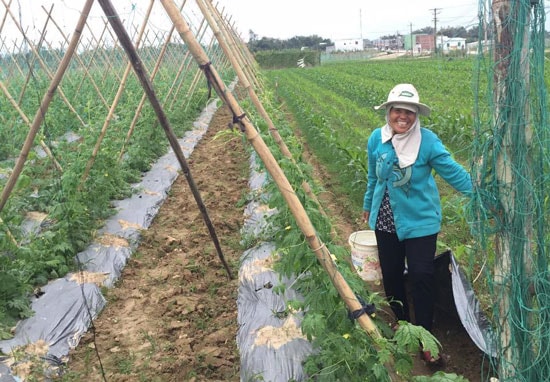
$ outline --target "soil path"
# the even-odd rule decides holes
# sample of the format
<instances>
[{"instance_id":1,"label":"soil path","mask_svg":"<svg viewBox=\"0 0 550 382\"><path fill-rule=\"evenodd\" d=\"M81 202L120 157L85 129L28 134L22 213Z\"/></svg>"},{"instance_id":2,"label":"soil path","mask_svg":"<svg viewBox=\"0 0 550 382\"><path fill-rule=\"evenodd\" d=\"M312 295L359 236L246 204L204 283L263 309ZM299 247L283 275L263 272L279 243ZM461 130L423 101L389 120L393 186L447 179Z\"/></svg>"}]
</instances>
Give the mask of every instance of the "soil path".
<instances>
[{"instance_id":1,"label":"soil path","mask_svg":"<svg viewBox=\"0 0 550 382\"><path fill-rule=\"evenodd\" d=\"M242 250L240 243L240 229L243 223L244 198L248 190L249 157L246 151L248 144L240 136L228 134L216 135L220 131L227 130L232 115L222 106L213 118L209 129L188 159L191 172L203 199L234 277L231 281L219 259L199 210L183 175L179 176L150 228L144 232L141 244L126 266L116 288L106 290L108 304L75 350L70 353L67 375L77 381L239 381L239 356L236 344L237 316L238 265ZM444 351L451 356L445 371L464 375L471 381L480 381L481 354L458 323L445 320L446 325L436 327L438 339L443 343ZM329 215L333 217L343 243L350 233L360 228L355 223L356 216L351 216L339 207L338 198L328 189L320 197ZM330 177L316 164L311 155L305 155L313 162L317 179L330 181ZM423 375L434 373L417 360L414 374Z\"/></svg>"}]
</instances>

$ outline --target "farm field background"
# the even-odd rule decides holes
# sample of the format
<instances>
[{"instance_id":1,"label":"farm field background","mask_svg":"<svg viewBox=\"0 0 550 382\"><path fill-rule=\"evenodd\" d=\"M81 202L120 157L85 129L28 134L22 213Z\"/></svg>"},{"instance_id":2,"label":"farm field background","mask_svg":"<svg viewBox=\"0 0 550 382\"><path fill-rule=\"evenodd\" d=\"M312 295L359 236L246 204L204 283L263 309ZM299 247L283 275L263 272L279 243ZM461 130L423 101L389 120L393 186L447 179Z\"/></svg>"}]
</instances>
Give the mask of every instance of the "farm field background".
<instances>
[{"instance_id":1,"label":"farm field background","mask_svg":"<svg viewBox=\"0 0 550 382\"><path fill-rule=\"evenodd\" d=\"M454 156L468 169L474 122L474 102L483 100L483 93L475 94L473 85L476 61L468 59L454 60L444 59L417 60L400 59L392 60L334 64L308 69L292 69L274 70L266 72L275 97L282 101L286 111L291 113L296 127L331 175L333 185L347 197L340 199L351 215L358 217L362 210L362 200L366 184L366 142L373 129L384 125L384 112L374 110L374 106L384 102L390 89L398 83L413 83L419 92L422 102L432 107L431 116L421 118L422 125L435 131ZM451 248L459 257L465 253L468 244L471 240L463 211L466 202L443 182L438 182L442 193L445 220L440 239L441 249Z\"/></svg>"},{"instance_id":2,"label":"farm field background","mask_svg":"<svg viewBox=\"0 0 550 382\"><path fill-rule=\"evenodd\" d=\"M439 253L449 248L472 284L483 311L493 322L495 331L504 331L505 326L496 324L502 317L502 299L511 298L510 311L504 314L515 315L517 297L498 287L502 270L499 265L499 232L515 231L511 237L529 247L536 248L540 253L528 255L539 258L542 274L529 274L529 267L523 268L521 261L512 268L511 285L522 283L524 278L527 285L540 277L545 280L547 258L544 229L546 203L538 208L526 206L524 213L537 215L536 224L541 224L539 240L530 238L527 233L516 231L509 221L502 218L502 207L491 198L483 199L497 188L502 188L502 179L498 179L503 164L489 158L503 146L510 150L502 160L507 161L515 158L514 149L521 153L530 152L527 158L510 165L510 172L522 172L532 158L538 158L530 172L533 180L522 186L524 176L520 176L509 186L531 191L536 183L544 190L547 179L544 172L547 151L544 120L549 105L540 106L537 102L547 102L548 80L548 68L537 67L537 81L530 84L536 89L522 96L518 86L508 94L511 100L507 105L498 107L511 110L521 105L520 99L530 102L532 115L523 111L498 111L500 120L494 121L496 109L492 87L494 67L482 56L467 59L458 59L366 61L349 64L338 64L303 70L297 69L274 70L267 73L274 93L292 113L292 117L308 144L329 171L330 184L338 190L339 202L348 208L350 216L358 217L361 210L366 174L365 147L370 131L384 124L384 114L372 109L386 100L388 90L398 83L412 83L417 87L422 101L432 107L432 115L422 118L422 124L436 132L450 151L472 174L478 188L477 199L481 194L483 208L475 209L479 199L470 200L458 194L437 178L442 197L443 213L443 224L439 239ZM544 356L534 349L533 353L523 356L522 373L546 373L532 367L534 360L545 364ZM544 315L534 314L533 329L527 329L516 321L514 325L519 339L526 331L545 332ZM545 295L542 290L522 297L522 303L544 310L544 305L536 301ZM509 211L522 209L524 201L520 196ZM511 134L509 130L517 133L512 143L505 138L502 144L501 135ZM535 139L531 143L529 129L535 129ZM484 209L490 217L484 220L479 213ZM534 199L546 200L541 191L541 196L534 192ZM481 171L479 166L484 161L490 165ZM521 74L513 72L510 77L517 79ZM540 63L541 57L537 55L532 61ZM515 350L523 345L517 343L511 347ZM517 219L518 213L514 211L512 219ZM516 364L510 363L507 367L516 368ZM521 146L525 140L530 147ZM515 252L510 258L518 260Z\"/></svg>"},{"instance_id":3,"label":"farm field background","mask_svg":"<svg viewBox=\"0 0 550 382\"><path fill-rule=\"evenodd\" d=\"M485 82L476 59L447 59L419 60L399 59L393 60L344 63L304 69L298 68L264 71L264 75L268 78L271 105L279 123L291 126L292 133L284 136L291 142L296 139L314 153L315 158L325 170L317 181L322 185L318 191L321 196L325 192L334 196L337 213L355 230L368 229L360 220L364 190L366 186L366 143L371 131L384 124L384 114L372 108L386 100L389 89L399 82L413 83L420 92L421 100L432 107L432 115L422 120L424 126L435 130L454 156L468 168L476 112L487 112L476 102L483 103ZM486 256L474 253L466 209L468 200L438 180L442 197L444 220L438 244L440 253L450 249L471 279L479 275ZM488 361L469 347L472 343L458 321L448 320L439 333L445 349L452 352L453 366L447 371L467 374L472 381L487 376ZM286 254L281 267L285 275L293 269L307 269L307 260L300 259L298 254ZM485 308L491 307L491 298L482 277L477 277L475 287ZM307 158L298 150L297 158L307 163ZM474 82L474 73L479 73L480 79L477 88ZM463 368L467 363L472 369Z\"/></svg>"},{"instance_id":4,"label":"farm field background","mask_svg":"<svg viewBox=\"0 0 550 382\"><path fill-rule=\"evenodd\" d=\"M273 269L285 280L298 276L292 285L304 298L289 300L271 319L302 319L300 333L317 351L299 366L319 381L385 379L392 373L420 376L433 373L417 368L418 341L432 351L438 348L436 337L405 323L395 335L381 313L368 313L384 336L374 341L348 316L349 301L383 307L388 303L361 280L349 262L348 233L366 228L360 220L367 165L365 148L370 131L384 123L384 114L373 109L397 82L413 83L433 112L421 122L435 131L466 169L487 157L480 180L491 188L478 187L474 204L440 182L444 219L438 251L452 250L488 314L498 316L508 303L505 288L497 298L489 292L495 285L488 270L498 268L498 254L490 242L506 222L500 203L509 199L491 196L503 183L491 169L501 164L500 139L506 141L509 127L520 127L516 137L505 145L518 170L525 170L529 161L547 169L544 131L547 107L542 81L533 81L525 88L521 70L511 73L510 102L499 105L498 116L515 117L519 123L491 123L495 115L492 87L494 66L482 56L469 58L408 58L328 64L318 67L272 70L249 74L293 156L287 157L266 118L252 106L254 96L239 93L245 112L232 109L233 115L224 114L197 157L201 162L199 183L213 187L205 193L215 216L223 222L224 242L232 249L231 265L236 271L240 251L252 249L264 241L273 241L278 249ZM151 222L149 211L136 220L114 219L128 199L135 198L141 204L153 201L156 209L166 192L137 184L168 148L164 134L137 78L109 26L116 18L106 17L103 31L86 29L78 50L64 57L69 40L57 23L53 7L47 14L41 38L33 43L25 37L23 45L0 57L1 99L0 180L3 191L0 210L0 340L10 339L20 319L31 318L30 300L45 301L50 286L73 272L98 273L102 280L80 283L106 294L111 310L88 342L95 348L95 335L112 337L110 330L120 321L121 302L132 305L124 314L138 344L109 359L112 369L148 380L155 371L162 371L168 380L183 371L187 378L236 378L238 364L234 339L236 285L220 283L220 271L202 255L213 252L198 229L197 210L178 194L175 206L148 237L143 231ZM143 65L178 138L183 136L212 97L213 89L227 102L215 81L218 72L225 84L234 83L236 75L246 85L226 46L220 50L222 39L234 41L229 32L215 37L215 30L223 24L205 23L201 15L217 15L204 1L192 3L199 42L189 45L190 34L162 28L145 13L143 24L129 28L141 59L132 64ZM259 195L246 193L241 167L229 168L233 159L218 147L224 144L241 156L244 132L253 146L265 139L270 150L259 150L265 160L272 156L271 169L280 165L292 189L268 181L259 200L277 213L268 216L264 232L248 235L239 230L239 208ZM522 187L512 207L522 206L529 214L536 204L540 293L530 294L528 274L519 272L518 294L510 294L513 309L517 298L529 300L533 308L545 307L544 299L546 194L544 177L534 169L508 183L509 188ZM95 246L130 253L143 234L145 240L127 274L129 287L133 276L138 275L132 290L125 289L123 277L112 291L113 272L98 272ZM463 355L459 346L447 373L467 373L470 380L487 374L488 360L475 349ZM526 348L520 369L534 376L550 368L543 353L545 336L540 335L540 345ZM540 124L536 145L511 152L514 143L523 143L522 127ZM346 281L357 298L341 298L326 264ZM86 371L99 376L97 367L89 363L95 355L87 348L73 353ZM146 317L151 327L146 329L136 324L144 315L138 304L146 303L159 318ZM43 37L55 27L65 40L56 49ZM544 61L534 49L532 77L540 80ZM514 108L520 98L533 102L531 115L519 114ZM529 323L544 335L546 315L533 314ZM510 349L524 343L532 327L520 327ZM444 328L442 343L448 349L457 338L449 335L458 325ZM308 218L300 219L288 201L289 190ZM487 253L476 253L474 235L482 232ZM504 238L518 239L511 245L524 245L529 235L511 235L503 228ZM485 220L471 216L473 205L488 210ZM270 294L285 293L284 283L263 288ZM113 336L121 344L109 343L109 352L117 353L126 337ZM510 220L528 226L533 221L517 219L528 213L512 214ZM224 199L224 184L234 180L230 198ZM22 21L7 11L7 22L16 27ZM146 288L146 278L151 298L134 303ZM321 203L300 186L309 182ZM305 221L311 221L312 232L304 241ZM157 260L166 261L166 267L153 275ZM462 381L460 376L437 373L433 376ZM194 61L200 49L207 50L199 66ZM27 355L14 352L15 364L20 365ZM62 378L79 380L82 368ZM81 26L88 12L76 10ZM168 14L183 21L175 6ZM172 229L184 219L187 226L180 231ZM218 312L216 296L227 302ZM105 223L115 228L114 233L103 231ZM489 153L497 155L483 157L480 142ZM171 286L166 275L176 269ZM241 69L249 52L242 50ZM93 312L88 309L85 321L90 323ZM536 358L542 367L533 367L531 360ZM201 349L203 337L212 342ZM67 67L61 77L52 75ZM255 141L249 133L263 136ZM515 361L504 365L516 369ZM152 0L150 9L161 4ZM42 373L41 365L31 371Z\"/></svg>"}]
</instances>

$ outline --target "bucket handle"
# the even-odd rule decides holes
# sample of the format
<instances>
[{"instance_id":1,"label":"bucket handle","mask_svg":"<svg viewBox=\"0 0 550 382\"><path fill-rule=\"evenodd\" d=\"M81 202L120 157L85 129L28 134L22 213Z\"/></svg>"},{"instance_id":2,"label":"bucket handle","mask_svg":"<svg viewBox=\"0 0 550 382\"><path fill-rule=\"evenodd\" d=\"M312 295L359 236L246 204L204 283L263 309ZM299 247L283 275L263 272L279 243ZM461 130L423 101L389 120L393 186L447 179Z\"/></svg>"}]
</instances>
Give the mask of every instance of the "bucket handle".
<instances>
[{"instance_id":1,"label":"bucket handle","mask_svg":"<svg viewBox=\"0 0 550 382\"><path fill-rule=\"evenodd\" d=\"M352 235L353 237L351 244L352 247L355 247L356 241L355 239L358 233L358 231L354 231Z\"/></svg>"}]
</instances>

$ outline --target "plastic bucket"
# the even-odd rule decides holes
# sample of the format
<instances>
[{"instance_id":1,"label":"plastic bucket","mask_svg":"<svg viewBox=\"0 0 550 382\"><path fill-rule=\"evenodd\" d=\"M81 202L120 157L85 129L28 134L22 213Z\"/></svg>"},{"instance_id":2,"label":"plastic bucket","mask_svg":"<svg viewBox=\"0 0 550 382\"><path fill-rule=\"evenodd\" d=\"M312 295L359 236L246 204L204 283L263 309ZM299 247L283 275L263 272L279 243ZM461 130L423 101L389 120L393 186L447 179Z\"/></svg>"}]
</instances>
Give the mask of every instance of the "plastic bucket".
<instances>
[{"instance_id":1,"label":"plastic bucket","mask_svg":"<svg viewBox=\"0 0 550 382\"><path fill-rule=\"evenodd\" d=\"M353 264L361 278L366 281L377 281L382 279L375 234L373 230L366 230L364 231L358 231L351 234L348 241L351 248L351 258Z\"/></svg>"}]
</instances>

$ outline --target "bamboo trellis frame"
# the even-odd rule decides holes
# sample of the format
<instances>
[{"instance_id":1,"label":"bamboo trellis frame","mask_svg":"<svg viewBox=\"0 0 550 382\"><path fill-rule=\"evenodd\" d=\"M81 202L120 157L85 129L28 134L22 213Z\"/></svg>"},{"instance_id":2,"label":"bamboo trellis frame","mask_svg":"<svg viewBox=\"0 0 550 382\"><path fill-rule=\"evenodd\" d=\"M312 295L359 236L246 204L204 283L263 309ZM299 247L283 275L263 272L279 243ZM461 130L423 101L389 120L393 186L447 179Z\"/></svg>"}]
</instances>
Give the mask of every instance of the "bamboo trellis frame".
<instances>
[{"instance_id":1,"label":"bamboo trellis frame","mask_svg":"<svg viewBox=\"0 0 550 382\"><path fill-rule=\"evenodd\" d=\"M224 28L222 19L208 0L196 0L207 20L223 50L225 55L231 63L238 77L242 87L246 90L256 109L268 125L268 130L284 156L292 161L296 166L296 162L274 123L259 98L252 84L257 82L251 77L251 73L245 73L243 69L244 65L240 55L235 51L231 49L231 45L227 41L231 39L226 32L226 28ZM326 216L326 212L316 196L313 192L310 185L307 181L303 181L301 186L310 199L314 200L321 212ZM336 237L336 231L332 234Z\"/></svg>"},{"instance_id":2,"label":"bamboo trellis frame","mask_svg":"<svg viewBox=\"0 0 550 382\"><path fill-rule=\"evenodd\" d=\"M89 73L88 69L85 64L81 59L80 55L75 55L74 57L78 62L84 72L84 77L88 78L90 82L95 90L99 98L100 98L106 109L108 109L109 106L107 101L103 95L93 76ZM52 20L51 21L63 38L63 42L68 43L68 38L59 25L51 16L51 10L48 14L48 20ZM41 8L45 10L44 7Z\"/></svg>"},{"instance_id":3,"label":"bamboo trellis frame","mask_svg":"<svg viewBox=\"0 0 550 382\"><path fill-rule=\"evenodd\" d=\"M27 74L24 85L22 87L20 95L18 100L18 104L20 104L23 97L26 89L30 81L31 81L32 71L29 71ZM38 40L37 47L39 51L45 39L45 34L50 18L48 17L44 24L39 41ZM34 55L29 66L33 66L36 59ZM52 5L49 12L50 15L53 8L53 3Z\"/></svg>"},{"instance_id":4,"label":"bamboo trellis frame","mask_svg":"<svg viewBox=\"0 0 550 382\"><path fill-rule=\"evenodd\" d=\"M60 64L52 80L46 93L43 98L40 106L36 112L33 122L13 171L8 180L3 190L0 201L0 212L3 209L22 171L34 140L44 119L45 112L51 102L65 71L69 65L70 57L77 47L80 36L80 31L85 21L94 0L87 0L84 7L76 29L70 42L68 50L64 60Z\"/></svg>"},{"instance_id":5,"label":"bamboo trellis frame","mask_svg":"<svg viewBox=\"0 0 550 382\"><path fill-rule=\"evenodd\" d=\"M310 246L317 256L320 263L327 272L331 280L338 291L342 299L352 312L362 308L356 296L338 270L327 248L317 235L305 210L288 180L267 146L255 128L248 119L232 94L225 86L202 47L195 38L188 25L171 0L161 0L162 3L183 39L188 45L195 59L202 68L213 87L235 116L243 116L238 120L249 141L259 155L291 210L298 224ZM361 315L358 319L358 323L369 334L375 338L381 337L379 331L367 315Z\"/></svg>"},{"instance_id":6,"label":"bamboo trellis frame","mask_svg":"<svg viewBox=\"0 0 550 382\"><path fill-rule=\"evenodd\" d=\"M109 110L94 148L81 178L81 188L88 177L95 160L100 150L102 142L107 132L107 130L112 120L117 106L124 92L125 87L132 68L131 63L128 62L118 88L117 92ZM142 28L138 34L138 38L136 43L136 47L139 47L147 24L146 22L150 15L154 4L154 0L150 0L148 9L144 18L145 22L142 24Z\"/></svg>"},{"instance_id":7,"label":"bamboo trellis frame","mask_svg":"<svg viewBox=\"0 0 550 382\"><path fill-rule=\"evenodd\" d=\"M248 51L236 42L237 38L227 22L223 22L223 16L206 0L203 4L210 9L200 15L211 15L216 18L210 29L220 28L221 40L231 54L208 56L203 46L213 49L216 37L214 32L206 45L203 39L209 31L204 16L198 29L194 35L174 3L167 0L160 1L170 15L174 27L189 49L162 105L169 104L170 109L181 98L189 98L189 93L194 92L200 81L202 72L206 74L209 82L213 85L218 94L237 117L243 115L243 111L220 79L216 67L225 67L234 57L233 67L239 71L239 80L245 84L251 96L257 100L255 89L261 88L254 70L253 59ZM361 304L336 267L326 246L320 240L304 209L282 171L271 153L248 118L245 116L238 121L251 144L261 157L290 207L302 232L345 303L352 312L362 309ZM17 163L2 194L0 205L1 212L21 172L34 139L38 132L51 101L55 93L59 94L69 109L73 110L82 125L86 124L62 92L61 81L76 51L83 29L91 29L86 19L94 0L87 0L74 33L69 39L64 35L65 40L68 44L67 50L58 63L58 70L52 75L47 64L42 61L39 49L26 37L32 55L51 79L50 85L32 122L30 131ZM90 157L81 181L86 180L102 142L128 78L130 70L136 63L129 60L120 81L117 93L109 106L106 98L102 95L104 102L109 109L93 153ZM86 63L78 58L78 63L84 74L80 86L85 80L90 81L90 69L95 63L95 53L105 54L107 46L103 36L111 36L115 50L118 46L120 35L115 38L106 24L113 20L106 20L99 41L94 34L87 41L97 47L106 48L95 50ZM367 333L375 338L380 338L380 333L367 315L361 315L357 320L359 324ZM190 86L183 89L185 75L191 72L191 63L199 64ZM152 83L163 58L157 57L150 78L139 80ZM270 122L270 132L277 134L276 129L258 99L259 111ZM143 35L148 42L150 32L142 28L138 34L138 39L133 48L138 48ZM141 109L141 105L136 112L134 120L128 132L128 138L131 136ZM109 57L103 56L103 65L107 64L107 72L115 67ZM6 15L11 14L10 5L2 0L6 10ZM24 70L14 60L14 67L23 74ZM178 97L182 90L188 91L185 97ZM108 0L98 0L103 5L108 5ZM156 34L151 40L158 41L160 35ZM173 137L167 134L174 148ZM18 25L23 36L27 33ZM281 141L281 149L285 150L285 144ZM147 63L153 62L152 57L148 57ZM147 24L148 16L146 16L143 25ZM96 84L96 90L102 86ZM121 155L124 150L124 144L121 149ZM169 37L164 43L169 44ZM12 17L13 21L17 24L17 20ZM155 2L151 0L151 8Z\"/></svg>"},{"instance_id":8,"label":"bamboo trellis frame","mask_svg":"<svg viewBox=\"0 0 550 382\"><path fill-rule=\"evenodd\" d=\"M27 111L16 100L11 94L10 83L1 83L2 93L19 115L20 119L31 127L15 167L9 170L11 174L3 190L0 206L0 213L5 205L22 171L34 140L40 129L40 125L44 122L48 107L53 98L54 93L58 94L67 108L72 111L75 119L80 121L80 125L86 129L86 124L63 92L62 81L64 77L58 70L62 67L79 70L83 74L78 82L70 81L80 90L85 83L89 83L96 90L97 98L106 108L114 110L117 104L116 96L109 106L107 99L113 98L112 89L104 85L108 73L115 74L119 80L118 89L122 96L124 92L123 85L127 80L120 77L120 59L127 63L125 73L132 70L125 54L118 54L121 50L118 39L109 26L109 21L102 17L104 23L98 38L92 29L92 24L85 17L79 33L78 45L71 47L77 32L70 37L64 32L52 13L53 7L49 11L43 8L46 16L44 24L39 33L39 44L32 41L28 35L28 29L16 19L10 7L13 1L2 0L4 11L0 33L9 20L17 29L19 38L15 38L11 50L7 44L8 38L1 37L2 50L8 53L5 59L0 61L0 67L3 78L11 78L15 76L26 78L24 89L18 94L21 99L29 99L27 87L34 79L26 68L29 62L36 62L40 69L51 79L49 88L33 120L26 116ZM171 51L170 64L174 67L178 66L178 78L171 79L170 92L163 94L165 103L177 101L183 105L189 102L197 87L198 83L185 84L185 76L190 71L193 61L188 51L183 53L183 60L179 61L179 52L174 56L174 47ZM162 43L161 53L157 48L144 49L146 59L153 67L154 77L164 63L166 47L171 41L170 36L160 32L147 32L145 28L148 24L147 17L138 28L134 25L132 30L138 31L143 30L145 42L153 47ZM104 132L99 135L93 155L88 158L89 163L83 178L83 182L94 162L94 157L100 148ZM56 44L46 38L47 32L53 28L61 37L58 49L54 48ZM63 169L56 160L47 144L40 140L43 151L48 155L59 171ZM128 139L120 147L121 156L124 151L124 147L130 137L139 117L139 110L136 110L132 125L127 131ZM185 86L187 93L183 103L175 89ZM103 122L105 131L115 116L114 112L108 114ZM101 70L102 78L98 83L91 71ZM48 62L44 61L41 55L42 48L49 52ZM200 23L201 34L205 34L207 27L203 19ZM81 57L77 52L77 46L88 54ZM58 69L54 75L51 70L54 66ZM10 232L9 227L4 223L6 232ZM66 54L73 48L75 54ZM84 32L88 32L85 38L81 38ZM207 44L212 45L213 36ZM64 57L59 54L66 49ZM176 41L176 46L182 46L180 42ZM9 125L16 124L14 119ZM20 52L27 52L24 57ZM162 78L166 83L169 78ZM180 7L185 6L185 0ZM151 6L156 2L152 0ZM17 243L14 237L13 243Z\"/></svg>"},{"instance_id":9,"label":"bamboo trellis frame","mask_svg":"<svg viewBox=\"0 0 550 382\"><path fill-rule=\"evenodd\" d=\"M38 60L42 68L50 80L53 81L54 77L48 66L42 59L36 47L26 36L26 34L13 14L8 7L8 12L10 16L15 24L19 29L22 34L30 47L34 55ZM67 106L83 126L87 125L82 119L79 114L75 109L70 101L65 94L61 86L58 86L56 90ZM1 1L6 5L5 0Z\"/></svg>"},{"instance_id":10,"label":"bamboo trellis frame","mask_svg":"<svg viewBox=\"0 0 550 382\"><path fill-rule=\"evenodd\" d=\"M121 161L125 152L125 148L128 143L137 124L140 115L147 98L147 95L144 93L136 109L134 117L131 123L125 140L120 152L119 157L119 161ZM162 47L161 51L156 60L155 65L150 75L151 82L153 82L158 71L164 58L167 48L171 40L175 28L176 27L172 26L168 34ZM180 7L180 12L185 5L185 0Z\"/></svg>"},{"instance_id":11,"label":"bamboo trellis frame","mask_svg":"<svg viewBox=\"0 0 550 382\"><path fill-rule=\"evenodd\" d=\"M50 72L49 65L43 61L39 52L41 45L34 44L29 38L25 37L26 44L30 47L32 60L37 60L44 71L52 80L50 84L51 93L57 93L64 101L67 107L72 111L83 126L87 125L71 104L70 100L64 95L62 86L60 86L63 75L63 73L58 70L55 75ZM235 68L245 68L246 72L242 72L240 79L242 81L246 81L251 88L259 86L256 76L254 76L250 59L242 49L237 49L236 47L234 34L227 29L224 28L222 41L227 41L227 45L233 48L233 54L237 57L235 63ZM0 206L0 210L3 208L20 171L20 167L24 164L26 155L32 143L32 137L35 136L44 117L43 113L47 111L47 103L51 102L51 95L47 95L46 103L41 106L40 114L37 114L32 122L32 127L28 141L16 167L13 172L7 187L3 191L2 200ZM101 142L112 118L119 98L119 94L122 94L124 86L127 80L130 64L127 65L123 75L120 79L119 87L115 96L109 105L110 109L103 123L103 127L97 141L93 152L89 160L81 180L85 181L101 146ZM95 53L88 58L87 62L80 58L76 59L79 67L83 72L82 83L86 77L86 81L93 82L94 89L99 90L101 84L91 80L90 69L95 63L96 53L100 52L104 54L105 50L99 49ZM10 9L10 5L5 0L1 0L6 10L4 19L10 16L14 24L17 25L21 35L26 36L26 33L13 14ZM184 98L187 98L201 80L201 71L197 68L190 87L185 88L188 92ZM232 59L226 55L216 55L212 61L211 65L221 66L225 65ZM203 13L201 11L202 20L196 34L202 39L208 30ZM100 36L110 36L115 43L118 44L117 39L111 34L111 30L106 27L108 21L105 21L105 26L102 30ZM93 32L88 41L99 47L103 46L106 39L98 40ZM172 86L171 89L178 89L173 94L171 107L181 91L183 82L180 77L179 86ZM70 56L66 53L63 58L55 57L55 59L60 60L61 67L67 68L70 64L69 60ZM46 12L47 14L47 21L46 25L50 23L60 30L59 26L56 22L50 10ZM181 64L181 69L180 73L187 74L193 60L189 59L188 61ZM69 40L69 45L75 51L78 43L75 39L75 33ZM91 28L86 18L82 18L82 30ZM214 45L215 37L213 33L207 45L210 48ZM209 12L214 16L221 18L221 14L212 8ZM108 104L107 98L102 93L100 97L104 104ZM141 37L145 32L141 29L136 48L138 48ZM135 125L135 120L128 131L128 135L130 136ZM16 61L15 66L20 73L24 73L23 69L19 67ZM64 42L68 42L68 35L62 34ZM111 64L107 57L103 57L102 61ZM264 109L263 114L269 121L269 117ZM276 132L271 122L270 126L272 132ZM43 39L45 34L43 29L40 39ZM87 2L88 12L92 5ZM154 67L152 79L157 70ZM217 21L214 25L223 23L221 21ZM141 107L139 107L136 113L137 116ZM281 147L285 150L284 141ZM147 23L147 15L143 24ZM354 307L359 309L360 305ZM166 38L166 43L170 40ZM157 65L161 62L157 60ZM158 36L154 36L155 40ZM262 110L261 106L258 107Z\"/></svg>"},{"instance_id":12,"label":"bamboo trellis frame","mask_svg":"<svg viewBox=\"0 0 550 382\"><path fill-rule=\"evenodd\" d=\"M210 219L198 190L191 174L182 150L172 129L165 113L155 93L153 86L137 53L112 4L108 1L98 0L104 11L130 59L133 68L143 87L159 121L165 132L167 138L176 156L194 197L208 229L212 240L221 261L230 279L233 278L231 270L226 262L213 225Z\"/></svg>"}]
</instances>

